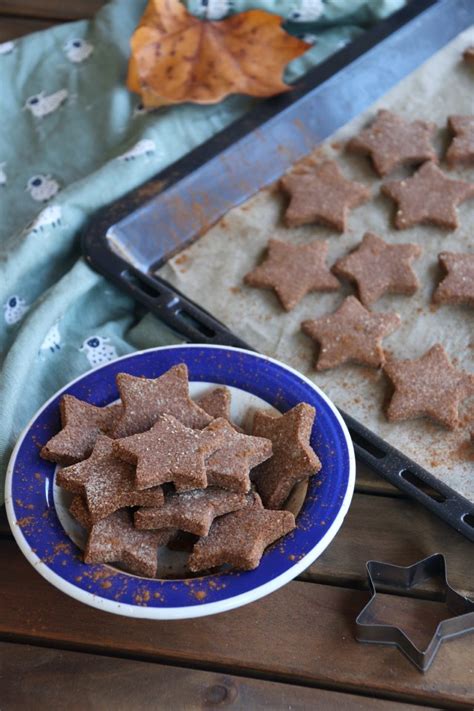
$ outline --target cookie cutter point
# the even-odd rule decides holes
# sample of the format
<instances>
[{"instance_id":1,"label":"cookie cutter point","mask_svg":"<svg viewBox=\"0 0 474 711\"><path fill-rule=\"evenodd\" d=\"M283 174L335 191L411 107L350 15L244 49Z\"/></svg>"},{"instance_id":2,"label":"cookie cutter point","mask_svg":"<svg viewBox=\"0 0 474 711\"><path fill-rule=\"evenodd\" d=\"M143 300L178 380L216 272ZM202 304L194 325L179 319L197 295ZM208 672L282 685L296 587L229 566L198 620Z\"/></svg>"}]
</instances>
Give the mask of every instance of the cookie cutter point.
<instances>
[{"instance_id":1,"label":"cookie cutter point","mask_svg":"<svg viewBox=\"0 0 474 711\"><path fill-rule=\"evenodd\" d=\"M412 565L404 567L383 562L371 560L366 563L371 598L356 618L356 638L359 642L392 645L398 647L413 664L422 672L427 671L434 659L442 641L460 636L474 630L474 601L456 591L448 582L446 561L443 554L436 553ZM443 620L438 624L430 641L424 650L420 649L400 627L384 623L378 623L373 612L373 602L377 595L377 586L387 586L400 593L407 592L429 579L440 579L445 604L453 616Z\"/></svg>"}]
</instances>

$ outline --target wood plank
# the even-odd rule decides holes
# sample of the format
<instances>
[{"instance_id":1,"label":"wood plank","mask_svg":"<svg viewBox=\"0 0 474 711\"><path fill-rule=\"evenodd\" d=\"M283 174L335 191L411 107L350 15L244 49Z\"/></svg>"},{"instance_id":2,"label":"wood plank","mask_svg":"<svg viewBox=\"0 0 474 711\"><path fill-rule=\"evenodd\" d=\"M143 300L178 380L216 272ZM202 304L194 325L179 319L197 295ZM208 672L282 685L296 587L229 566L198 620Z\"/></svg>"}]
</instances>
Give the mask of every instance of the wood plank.
<instances>
[{"instance_id":1,"label":"wood plank","mask_svg":"<svg viewBox=\"0 0 474 711\"><path fill-rule=\"evenodd\" d=\"M17 16L22 17L43 18L63 20L76 20L90 17L105 4L106 0L77 0L73 3L69 2L58 2L58 0L0 0L0 14Z\"/></svg>"},{"instance_id":2,"label":"wood plank","mask_svg":"<svg viewBox=\"0 0 474 711\"><path fill-rule=\"evenodd\" d=\"M276 711L287 709L337 708L341 711L414 711L420 707L319 689L162 665L18 644L0 643L0 678L3 711L30 707L33 699L35 711L66 708L70 711L83 711L86 703L88 711L112 708L116 711L137 711L153 708L189 710L221 706L239 711L267 708Z\"/></svg>"},{"instance_id":3,"label":"wood plank","mask_svg":"<svg viewBox=\"0 0 474 711\"><path fill-rule=\"evenodd\" d=\"M27 34L46 29L57 23L53 20L24 19L22 18L6 17L4 16L0 18L0 42L16 39Z\"/></svg>"},{"instance_id":4,"label":"wood plank","mask_svg":"<svg viewBox=\"0 0 474 711\"><path fill-rule=\"evenodd\" d=\"M406 496L399 489L395 487L388 481L360 462L357 462L356 475L356 491L363 493L373 493L385 495L401 497Z\"/></svg>"},{"instance_id":5,"label":"wood plank","mask_svg":"<svg viewBox=\"0 0 474 711\"><path fill-rule=\"evenodd\" d=\"M416 502L407 499L355 494L350 510L340 531L325 553L304 573L303 578L315 581L366 587L366 561L370 559L385 561L398 565L410 565L438 551L446 556L449 580L463 594L474 595L474 568L471 563L473 552L472 543ZM438 589L438 585L425 583L418 588L417 595L431 595Z\"/></svg>"},{"instance_id":6,"label":"wood plank","mask_svg":"<svg viewBox=\"0 0 474 711\"><path fill-rule=\"evenodd\" d=\"M355 617L367 600L367 593L306 582L293 582L269 596L245 607L212 617L170 622L135 620L108 614L81 604L65 596L40 577L22 556L13 541L0 540L0 569L4 573L0 593L0 637L7 641L41 642L46 645L179 664L221 672L265 677L277 681L298 683L413 702L454 707L470 708L474 702L474 668L472 664L472 634L442 645L429 673L422 675L394 648L377 645L362 645L353 638ZM424 619L422 608L416 618Z\"/></svg>"}]
</instances>

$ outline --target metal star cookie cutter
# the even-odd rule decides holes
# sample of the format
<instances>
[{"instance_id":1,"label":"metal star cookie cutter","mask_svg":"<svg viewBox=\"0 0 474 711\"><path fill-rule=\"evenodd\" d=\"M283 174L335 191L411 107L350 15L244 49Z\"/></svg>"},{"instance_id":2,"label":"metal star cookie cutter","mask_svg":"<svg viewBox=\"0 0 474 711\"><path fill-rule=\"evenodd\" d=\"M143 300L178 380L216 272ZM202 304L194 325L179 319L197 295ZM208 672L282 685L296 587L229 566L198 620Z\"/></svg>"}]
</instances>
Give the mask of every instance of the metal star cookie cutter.
<instances>
[{"instance_id":1,"label":"metal star cookie cutter","mask_svg":"<svg viewBox=\"0 0 474 711\"><path fill-rule=\"evenodd\" d=\"M443 554L436 553L410 566L404 567L371 560L367 562L367 569L371 598L356 618L356 640L365 642L395 645L406 655L411 662L424 672L428 670L443 640L450 639L474 630L474 602L453 589L448 582L445 558ZM443 587L444 601L454 617L440 621L430 642L424 650L420 650L402 629L394 625L377 623L372 610L373 602L377 594L376 584L388 585L401 593L412 589L431 578L440 578Z\"/></svg>"}]
</instances>

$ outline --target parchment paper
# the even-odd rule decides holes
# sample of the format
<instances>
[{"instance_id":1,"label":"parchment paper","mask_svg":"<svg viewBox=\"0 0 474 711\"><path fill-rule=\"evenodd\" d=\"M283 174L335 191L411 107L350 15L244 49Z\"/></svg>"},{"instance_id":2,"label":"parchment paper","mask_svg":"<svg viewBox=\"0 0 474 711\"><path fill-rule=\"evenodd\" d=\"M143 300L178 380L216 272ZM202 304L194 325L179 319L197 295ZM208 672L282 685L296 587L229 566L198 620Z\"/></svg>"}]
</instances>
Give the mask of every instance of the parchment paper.
<instances>
[{"instance_id":1,"label":"parchment paper","mask_svg":"<svg viewBox=\"0 0 474 711\"><path fill-rule=\"evenodd\" d=\"M312 160L336 156L345 174L371 186L375 199L351 212L348 231L342 236L319 225L288 229L280 221L287 201L275 187L263 190L243 205L232 210L192 246L170 261L159 273L186 294L207 309L256 349L286 362L314 380L338 405L468 499L474 502L474 449L469 440L469 429L474 429L474 397L461 407L462 427L454 432L448 432L436 424L423 419L394 424L387 422L382 409L390 392L385 376L379 371L355 365L344 366L318 375L313 368L313 343L299 331L300 321L332 312L353 289L346 283L340 292L329 294L311 293L290 313L284 312L272 291L246 287L241 278L259 262L269 237L301 244L318 237L329 239L329 265L359 243L365 231L371 230L391 243L415 242L423 247L423 255L414 265L422 286L414 297L389 295L379 300L372 308L378 311L397 311L402 317L402 326L384 342L385 349L397 359L418 357L439 341L458 365L471 373L474 369L474 310L468 307L444 306L436 309L430 304L432 292L440 277L436 255L443 250L472 252L474 248L474 200L459 207L460 226L454 233L428 226L398 231L393 228L393 202L379 195L380 182L365 157L345 155L343 147L344 141L372 119L378 107L390 108L409 119L432 120L442 129L435 144L443 156L449 138L445 129L448 114L474 114L474 68L462 62L462 51L474 41L474 27L471 27L392 90L366 112L348 124L312 154ZM473 167L448 173L452 177L474 180ZM411 172L403 169L388 177L397 179Z\"/></svg>"}]
</instances>

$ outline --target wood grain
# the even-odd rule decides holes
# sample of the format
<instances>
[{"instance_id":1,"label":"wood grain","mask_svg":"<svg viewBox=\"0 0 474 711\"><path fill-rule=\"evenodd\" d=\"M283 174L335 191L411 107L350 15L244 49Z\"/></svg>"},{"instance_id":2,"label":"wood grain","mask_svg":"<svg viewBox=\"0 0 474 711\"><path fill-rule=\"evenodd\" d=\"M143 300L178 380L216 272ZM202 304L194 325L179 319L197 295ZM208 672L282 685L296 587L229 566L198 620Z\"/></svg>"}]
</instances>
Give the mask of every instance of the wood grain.
<instances>
[{"instance_id":1,"label":"wood grain","mask_svg":"<svg viewBox=\"0 0 474 711\"><path fill-rule=\"evenodd\" d=\"M473 556L472 543L413 500L406 499L356 494L340 531L325 553L305 572L303 577L314 581L357 586L366 585L366 561L370 559L385 561L398 565L410 565L436 552L446 554L449 582L465 595L474 595L474 566L466 564ZM422 584L415 594L432 596L439 588L435 583Z\"/></svg>"},{"instance_id":2,"label":"wood grain","mask_svg":"<svg viewBox=\"0 0 474 711\"><path fill-rule=\"evenodd\" d=\"M105 0L75 0L75 2L58 2L58 0L0 0L0 14L11 15L22 17L37 18L43 18L63 20L74 20L86 18L91 16L105 4Z\"/></svg>"},{"instance_id":3,"label":"wood grain","mask_svg":"<svg viewBox=\"0 0 474 711\"><path fill-rule=\"evenodd\" d=\"M191 666L220 672L259 676L278 681L304 684L428 704L470 708L474 702L474 669L471 658L473 637L468 635L443 645L429 672L423 675L395 649L378 645L362 645L354 640L353 627L355 617L367 599L367 593L304 582L293 582L271 595L248 606L212 617L172 622L158 622L128 619L105 613L81 604L65 596L40 577L21 555L14 541L0 540L0 568L4 576L0 592L0 638L10 641L40 642L46 645L130 657ZM422 608L417 617L422 620Z\"/></svg>"},{"instance_id":4,"label":"wood grain","mask_svg":"<svg viewBox=\"0 0 474 711\"><path fill-rule=\"evenodd\" d=\"M88 711L101 711L106 708L112 708L116 711L159 709L178 709L182 711L226 707L235 711L253 709L270 709L280 711L291 709L337 708L341 711L415 711L421 707L318 689L149 663L17 644L0 643L0 678L3 711L30 707L33 698L36 711L66 708L70 711L83 711L86 704Z\"/></svg>"},{"instance_id":5,"label":"wood grain","mask_svg":"<svg viewBox=\"0 0 474 711\"><path fill-rule=\"evenodd\" d=\"M0 18L0 42L15 39L34 32L46 29L57 23L53 20L23 19L24 18L6 17L4 16Z\"/></svg>"}]
</instances>

